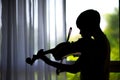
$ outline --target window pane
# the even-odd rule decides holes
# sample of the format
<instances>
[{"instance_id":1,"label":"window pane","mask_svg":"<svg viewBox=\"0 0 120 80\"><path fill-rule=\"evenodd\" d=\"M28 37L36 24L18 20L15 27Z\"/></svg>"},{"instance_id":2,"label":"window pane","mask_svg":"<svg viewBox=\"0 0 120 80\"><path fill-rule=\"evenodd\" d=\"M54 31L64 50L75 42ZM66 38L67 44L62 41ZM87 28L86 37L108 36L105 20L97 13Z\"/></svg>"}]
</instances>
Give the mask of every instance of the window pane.
<instances>
[{"instance_id":1,"label":"window pane","mask_svg":"<svg viewBox=\"0 0 120 80\"><path fill-rule=\"evenodd\" d=\"M110 77L109 80L120 80L120 73L110 73Z\"/></svg>"}]
</instances>

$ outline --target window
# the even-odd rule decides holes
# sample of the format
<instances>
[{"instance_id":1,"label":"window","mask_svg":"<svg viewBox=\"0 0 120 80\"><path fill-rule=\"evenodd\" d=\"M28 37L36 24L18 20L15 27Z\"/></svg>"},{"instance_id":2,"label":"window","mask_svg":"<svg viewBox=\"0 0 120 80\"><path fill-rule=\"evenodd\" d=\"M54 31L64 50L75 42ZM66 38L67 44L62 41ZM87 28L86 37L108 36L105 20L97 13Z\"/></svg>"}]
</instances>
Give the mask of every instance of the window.
<instances>
[{"instance_id":1,"label":"window","mask_svg":"<svg viewBox=\"0 0 120 80\"><path fill-rule=\"evenodd\" d=\"M110 61L111 61L110 64L110 78L108 79L112 80L115 79L113 80L118 80L120 79L119 75L120 77L119 66L120 60L119 43L120 39L119 41L119 17L117 16L119 16L118 12L119 14L119 9L118 4L119 4L118 2L120 1L116 0L117 1L109 0L66 0L66 23L67 29L66 29L68 33L69 27L72 27L73 29L73 31L70 38L70 41L76 41L79 37L80 39L79 31L76 27L76 19L79 14L84 11L88 9L94 9L100 12L101 16L101 23L100 25L102 29L107 36L110 42L111 46ZM67 73L68 80L72 78L74 78L75 75L76 77L79 73L74 75L69 73ZM71 56L67 58L68 61L72 60L76 60L78 58L74 58L73 56Z\"/></svg>"}]
</instances>

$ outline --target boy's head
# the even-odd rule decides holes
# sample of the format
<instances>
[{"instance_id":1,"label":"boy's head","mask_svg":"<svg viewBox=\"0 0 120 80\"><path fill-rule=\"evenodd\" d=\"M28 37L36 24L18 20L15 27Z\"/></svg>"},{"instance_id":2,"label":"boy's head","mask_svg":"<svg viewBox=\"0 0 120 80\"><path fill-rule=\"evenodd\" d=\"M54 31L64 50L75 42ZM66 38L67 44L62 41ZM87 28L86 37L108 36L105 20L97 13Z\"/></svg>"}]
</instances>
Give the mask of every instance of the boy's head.
<instances>
[{"instance_id":1,"label":"boy's head","mask_svg":"<svg viewBox=\"0 0 120 80\"><path fill-rule=\"evenodd\" d=\"M97 10L90 9L88 10L87 10L81 13L78 17L76 21L76 23L77 27L81 30L93 31L97 28L99 27L100 21L100 16L99 12L95 11Z\"/></svg>"}]
</instances>

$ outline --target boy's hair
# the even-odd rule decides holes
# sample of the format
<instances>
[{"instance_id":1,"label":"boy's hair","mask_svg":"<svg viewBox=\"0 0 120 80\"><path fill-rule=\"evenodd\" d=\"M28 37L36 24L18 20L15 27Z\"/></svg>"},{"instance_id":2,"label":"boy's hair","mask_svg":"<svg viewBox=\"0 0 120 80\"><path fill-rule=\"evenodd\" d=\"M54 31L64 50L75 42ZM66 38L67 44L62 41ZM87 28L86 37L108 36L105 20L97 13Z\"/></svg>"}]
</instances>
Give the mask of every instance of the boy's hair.
<instances>
[{"instance_id":1,"label":"boy's hair","mask_svg":"<svg viewBox=\"0 0 120 80\"><path fill-rule=\"evenodd\" d=\"M99 12L95 11L97 10L90 9L88 10L87 10L81 13L78 17L76 21L76 24L79 29L90 29L91 30L99 27L100 21L100 16Z\"/></svg>"}]
</instances>

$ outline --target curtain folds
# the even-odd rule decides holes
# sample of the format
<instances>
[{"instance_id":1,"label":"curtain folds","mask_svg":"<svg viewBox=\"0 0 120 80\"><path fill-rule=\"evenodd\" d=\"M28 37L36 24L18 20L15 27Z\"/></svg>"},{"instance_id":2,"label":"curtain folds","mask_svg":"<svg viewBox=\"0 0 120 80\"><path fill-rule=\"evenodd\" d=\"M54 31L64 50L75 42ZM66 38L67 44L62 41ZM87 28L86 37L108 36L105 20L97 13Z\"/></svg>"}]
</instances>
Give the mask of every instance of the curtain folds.
<instances>
[{"instance_id":1,"label":"curtain folds","mask_svg":"<svg viewBox=\"0 0 120 80\"><path fill-rule=\"evenodd\" d=\"M42 49L47 50L52 48L56 46L55 45L61 42L64 42L66 37L65 26L65 15L64 4L64 0L1 0L2 8L2 19L1 17L2 23L2 29L1 27L2 34L2 38L1 51L0 56L1 54L0 71L0 79L3 80L66 80L65 77L66 79L65 73L63 73L58 76L55 74L56 69L44 63L43 61L39 60L34 63L33 66L26 64L25 59L28 57L32 57L33 54L36 54L39 49ZM53 55L47 55L53 60L55 59L51 56Z\"/></svg>"}]
</instances>

